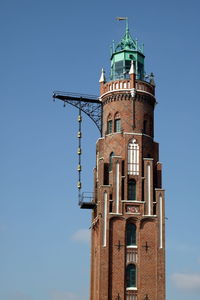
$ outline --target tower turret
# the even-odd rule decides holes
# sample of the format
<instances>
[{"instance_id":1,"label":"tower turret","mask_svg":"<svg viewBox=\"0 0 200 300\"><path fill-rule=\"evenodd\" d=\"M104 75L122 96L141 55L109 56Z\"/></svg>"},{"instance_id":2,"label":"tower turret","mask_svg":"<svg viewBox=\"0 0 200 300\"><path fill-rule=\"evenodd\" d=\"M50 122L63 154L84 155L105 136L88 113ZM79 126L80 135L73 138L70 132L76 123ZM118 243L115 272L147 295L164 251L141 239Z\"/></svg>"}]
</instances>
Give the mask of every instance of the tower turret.
<instances>
[{"instance_id":1,"label":"tower turret","mask_svg":"<svg viewBox=\"0 0 200 300\"><path fill-rule=\"evenodd\" d=\"M143 80L144 78L144 46L139 46L138 41L137 39L133 39L130 33L128 24L128 20L126 17L126 29L125 34L121 40L117 45L115 48L114 42L113 42L111 54L111 80L125 79L129 78L129 72L131 64L131 61L134 61L136 75L137 79L139 79Z\"/></svg>"}]
</instances>

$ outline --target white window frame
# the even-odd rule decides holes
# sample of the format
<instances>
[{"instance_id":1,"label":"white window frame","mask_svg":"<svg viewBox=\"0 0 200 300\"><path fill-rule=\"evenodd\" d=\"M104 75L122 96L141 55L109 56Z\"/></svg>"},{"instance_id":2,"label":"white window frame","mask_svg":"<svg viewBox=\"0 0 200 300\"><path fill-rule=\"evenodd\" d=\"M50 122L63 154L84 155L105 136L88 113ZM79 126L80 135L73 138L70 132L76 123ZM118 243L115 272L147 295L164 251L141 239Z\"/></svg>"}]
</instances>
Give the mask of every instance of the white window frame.
<instances>
[{"instance_id":1,"label":"white window frame","mask_svg":"<svg viewBox=\"0 0 200 300\"><path fill-rule=\"evenodd\" d=\"M128 147L128 174L131 175L139 175L139 145L137 144L135 139L133 139L129 142Z\"/></svg>"}]
</instances>

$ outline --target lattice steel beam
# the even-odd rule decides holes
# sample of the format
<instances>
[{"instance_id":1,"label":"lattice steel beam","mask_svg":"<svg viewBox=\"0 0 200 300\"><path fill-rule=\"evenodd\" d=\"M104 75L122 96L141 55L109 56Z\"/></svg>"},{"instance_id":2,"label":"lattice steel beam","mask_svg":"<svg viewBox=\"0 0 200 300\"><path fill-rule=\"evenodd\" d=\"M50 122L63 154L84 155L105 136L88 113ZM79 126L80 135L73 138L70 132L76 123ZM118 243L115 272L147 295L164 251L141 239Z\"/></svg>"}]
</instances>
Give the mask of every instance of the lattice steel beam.
<instances>
[{"instance_id":1,"label":"lattice steel beam","mask_svg":"<svg viewBox=\"0 0 200 300\"><path fill-rule=\"evenodd\" d=\"M76 107L77 108L81 109L84 113L90 117L95 124L99 130L102 135L102 102L100 101L99 100L98 96L89 95L85 94L80 94L76 93L66 92L55 91L53 94L54 101L56 99L62 100L64 102L64 106L67 103Z\"/></svg>"}]
</instances>

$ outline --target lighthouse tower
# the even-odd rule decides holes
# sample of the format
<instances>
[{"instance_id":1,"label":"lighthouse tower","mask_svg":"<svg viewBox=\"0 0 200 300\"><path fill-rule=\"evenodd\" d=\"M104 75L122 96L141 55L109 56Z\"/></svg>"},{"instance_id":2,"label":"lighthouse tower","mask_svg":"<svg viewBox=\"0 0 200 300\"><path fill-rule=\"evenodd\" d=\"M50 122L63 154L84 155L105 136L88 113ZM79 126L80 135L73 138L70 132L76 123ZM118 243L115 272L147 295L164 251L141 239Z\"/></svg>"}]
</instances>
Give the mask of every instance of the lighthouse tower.
<instances>
[{"instance_id":1,"label":"lighthouse tower","mask_svg":"<svg viewBox=\"0 0 200 300\"><path fill-rule=\"evenodd\" d=\"M127 24L125 34L118 45L112 47L110 80L106 81L103 69L100 80L100 100L102 104L102 135L97 142L96 151L96 166L94 172L94 207L92 216L91 267L91 283L90 300L165 300L165 226L164 203L164 192L161 179L162 167L159 161L159 145L154 140L154 110L156 102L153 74L145 77L143 47L139 46L137 40L132 38Z\"/></svg>"}]
</instances>

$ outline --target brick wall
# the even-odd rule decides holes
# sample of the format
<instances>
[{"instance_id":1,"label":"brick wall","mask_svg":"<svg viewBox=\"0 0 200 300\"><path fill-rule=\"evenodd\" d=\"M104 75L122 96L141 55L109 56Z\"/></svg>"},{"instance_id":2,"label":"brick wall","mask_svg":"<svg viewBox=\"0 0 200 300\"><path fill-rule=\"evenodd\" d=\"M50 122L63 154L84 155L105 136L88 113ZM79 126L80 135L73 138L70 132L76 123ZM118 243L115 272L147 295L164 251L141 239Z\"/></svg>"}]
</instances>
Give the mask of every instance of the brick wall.
<instances>
[{"instance_id":1,"label":"brick wall","mask_svg":"<svg viewBox=\"0 0 200 300\"><path fill-rule=\"evenodd\" d=\"M103 95L104 89L101 83L103 110L103 135L97 143L98 162L95 171L95 188L97 208L93 214L92 223L91 273L91 295L90 300L114 300L118 299L123 300L143 300L147 294L150 300L165 300L165 229L164 206L164 192L161 185L161 175L162 169L159 161L158 144L153 140L154 132L154 113L155 99L153 95L140 91L133 96L130 91L111 91ZM128 144L133 138L139 146L139 175L128 174ZM136 287L126 289L126 267L130 262L136 265L137 273ZM126 245L126 225L131 222L137 226L137 245L131 248ZM136 201L128 199L128 181L133 178L136 182ZM114 122L116 114L121 120L121 132L114 132ZM113 131L108 134L107 127L108 116L113 122ZM111 152L114 152L112 160L112 170L108 169ZM104 198L105 192L107 196L106 217ZM116 214L117 196L119 200L119 212ZM106 245L103 245L103 237L106 238ZM137 86L132 83L131 86Z\"/></svg>"}]
</instances>

